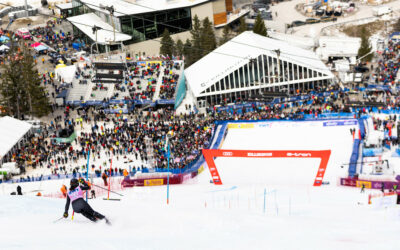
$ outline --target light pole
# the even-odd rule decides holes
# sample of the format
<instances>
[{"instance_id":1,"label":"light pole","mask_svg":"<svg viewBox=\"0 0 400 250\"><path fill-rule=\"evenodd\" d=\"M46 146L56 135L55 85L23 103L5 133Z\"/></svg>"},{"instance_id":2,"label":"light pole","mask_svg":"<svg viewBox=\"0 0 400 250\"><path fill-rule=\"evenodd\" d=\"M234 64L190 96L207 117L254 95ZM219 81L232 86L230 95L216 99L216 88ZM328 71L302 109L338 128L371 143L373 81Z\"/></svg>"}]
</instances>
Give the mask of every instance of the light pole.
<instances>
[{"instance_id":1,"label":"light pole","mask_svg":"<svg viewBox=\"0 0 400 250\"><path fill-rule=\"evenodd\" d=\"M113 15L115 10L113 6L112 4L112 6L108 6L102 7L101 8L109 11L111 17L111 21L113 29L113 40L115 43L115 26L113 17L114 17Z\"/></svg>"},{"instance_id":2,"label":"light pole","mask_svg":"<svg viewBox=\"0 0 400 250\"><path fill-rule=\"evenodd\" d=\"M102 28L95 25L92 28L93 34L95 34L95 41L97 52L99 55L98 40L98 35L97 37L98 30L101 30ZM93 44L92 43L91 50L91 54L93 54L92 52L92 48Z\"/></svg>"}]
</instances>

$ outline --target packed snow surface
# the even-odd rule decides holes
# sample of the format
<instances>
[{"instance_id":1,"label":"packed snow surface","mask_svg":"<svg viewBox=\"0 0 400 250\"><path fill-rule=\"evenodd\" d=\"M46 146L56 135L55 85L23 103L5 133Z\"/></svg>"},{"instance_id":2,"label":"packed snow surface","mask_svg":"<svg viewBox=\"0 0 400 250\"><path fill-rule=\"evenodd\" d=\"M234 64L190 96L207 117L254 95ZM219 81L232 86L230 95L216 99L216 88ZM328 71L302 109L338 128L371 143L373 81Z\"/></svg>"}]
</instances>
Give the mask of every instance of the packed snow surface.
<instances>
[{"instance_id":1,"label":"packed snow surface","mask_svg":"<svg viewBox=\"0 0 400 250\"><path fill-rule=\"evenodd\" d=\"M210 183L211 178L207 169L196 178L183 185L170 186L170 205L166 204L167 186L125 188L121 201L109 201L99 198L88 201L91 206L111 220L113 226L108 226L104 222L92 223L78 213L72 222L71 217L52 223L64 213L65 200L33 196L38 189L57 192L64 181L52 181L21 184L25 196L9 196L10 191L15 191L16 184L0 184L0 249L188 249L399 249L400 213L398 207L380 208L366 204L368 193L360 193L360 189L337 186L338 177L346 175L346 169L340 166L349 160L352 148L352 137L348 130L354 126L340 126L324 127L321 122L300 122L296 123L274 122L269 127L246 129L230 129L222 145L222 149L293 150L332 150L325 180L331 184L318 187L312 186L319 163L319 159L267 159L217 158L216 163L224 185L216 186Z\"/></svg>"}]
</instances>

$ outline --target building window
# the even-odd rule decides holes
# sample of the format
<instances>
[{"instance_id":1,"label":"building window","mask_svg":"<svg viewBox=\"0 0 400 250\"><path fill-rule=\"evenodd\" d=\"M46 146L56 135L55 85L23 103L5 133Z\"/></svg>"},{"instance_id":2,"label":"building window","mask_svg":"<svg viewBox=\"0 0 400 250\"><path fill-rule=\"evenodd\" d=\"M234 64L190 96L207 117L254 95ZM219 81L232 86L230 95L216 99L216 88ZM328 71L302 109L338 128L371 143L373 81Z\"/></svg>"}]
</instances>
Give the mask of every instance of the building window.
<instances>
[{"instance_id":1,"label":"building window","mask_svg":"<svg viewBox=\"0 0 400 250\"><path fill-rule=\"evenodd\" d=\"M223 80L220 80L218 83L220 86L221 91L224 90L225 90L224 84Z\"/></svg>"},{"instance_id":2,"label":"building window","mask_svg":"<svg viewBox=\"0 0 400 250\"><path fill-rule=\"evenodd\" d=\"M233 73L235 74L234 77L235 84L236 88L240 88L239 81L239 77L238 70L237 70Z\"/></svg>"}]
</instances>

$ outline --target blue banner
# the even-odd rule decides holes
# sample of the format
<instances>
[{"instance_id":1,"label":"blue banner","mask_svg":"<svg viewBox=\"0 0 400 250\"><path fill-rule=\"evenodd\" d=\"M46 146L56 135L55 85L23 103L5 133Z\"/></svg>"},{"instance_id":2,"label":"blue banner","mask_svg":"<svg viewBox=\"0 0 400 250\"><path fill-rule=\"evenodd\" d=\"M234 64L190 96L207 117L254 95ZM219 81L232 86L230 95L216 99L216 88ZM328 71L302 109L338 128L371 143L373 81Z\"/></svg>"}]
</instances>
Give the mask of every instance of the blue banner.
<instances>
[{"instance_id":1,"label":"blue banner","mask_svg":"<svg viewBox=\"0 0 400 250\"><path fill-rule=\"evenodd\" d=\"M185 75L183 70L182 73L180 77L176 94L175 103L174 109L177 109L184 99L186 95L186 88L187 90L186 84Z\"/></svg>"},{"instance_id":2,"label":"blue banner","mask_svg":"<svg viewBox=\"0 0 400 250\"><path fill-rule=\"evenodd\" d=\"M171 99L160 99L162 100L157 100L156 103L158 105L169 105L167 104L171 105L175 104L175 100Z\"/></svg>"},{"instance_id":3,"label":"blue banner","mask_svg":"<svg viewBox=\"0 0 400 250\"><path fill-rule=\"evenodd\" d=\"M357 121L355 120L352 120L348 121L331 121L323 122L323 126L344 126L357 125Z\"/></svg>"},{"instance_id":4,"label":"blue banner","mask_svg":"<svg viewBox=\"0 0 400 250\"><path fill-rule=\"evenodd\" d=\"M363 157L371 157L378 156L383 154L383 149L381 148L364 148L363 147L362 152Z\"/></svg>"}]
</instances>

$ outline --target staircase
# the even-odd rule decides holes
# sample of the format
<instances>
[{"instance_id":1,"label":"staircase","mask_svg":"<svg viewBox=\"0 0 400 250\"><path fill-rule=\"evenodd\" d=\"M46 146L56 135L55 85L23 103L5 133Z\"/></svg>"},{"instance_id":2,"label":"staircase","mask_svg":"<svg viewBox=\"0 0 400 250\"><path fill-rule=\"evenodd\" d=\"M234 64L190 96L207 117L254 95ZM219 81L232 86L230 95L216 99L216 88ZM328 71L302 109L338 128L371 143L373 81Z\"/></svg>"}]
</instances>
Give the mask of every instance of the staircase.
<instances>
[{"instance_id":1,"label":"staircase","mask_svg":"<svg viewBox=\"0 0 400 250\"><path fill-rule=\"evenodd\" d=\"M70 88L69 94L67 98L67 101L77 101L81 100L81 96L83 96L83 101L85 101L89 99L92 91L93 83L89 82L87 83L89 84L81 84L75 83L73 84L73 88Z\"/></svg>"},{"instance_id":2,"label":"staircase","mask_svg":"<svg viewBox=\"0 0 400 250\"><path fill-rule=\"evenodd\" d=\"M160 89L162 84L162 80L164 75L164 69L163 67L160 73L159 78L158 77L155 91L153 98L152 102L153 101L154 102L159 99Z\"/></svg>"},{"instance_id":3,"label":"staircase","mask_svg":"<svg viewBox=\"0 0 400 250\"><path fill-rule=\"evenodd\" d=\"M146 136L144 139L145 139L146 149L148 161L148 163L153 169L155 166L154 152L153 150L151 138L150 138Z\"/></svg>"}]
</instances>

